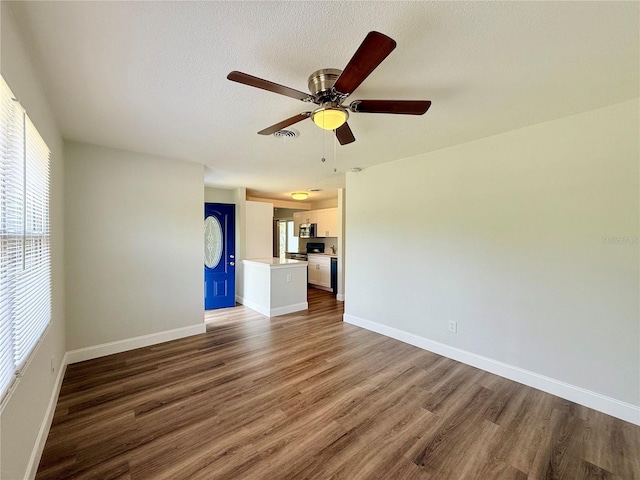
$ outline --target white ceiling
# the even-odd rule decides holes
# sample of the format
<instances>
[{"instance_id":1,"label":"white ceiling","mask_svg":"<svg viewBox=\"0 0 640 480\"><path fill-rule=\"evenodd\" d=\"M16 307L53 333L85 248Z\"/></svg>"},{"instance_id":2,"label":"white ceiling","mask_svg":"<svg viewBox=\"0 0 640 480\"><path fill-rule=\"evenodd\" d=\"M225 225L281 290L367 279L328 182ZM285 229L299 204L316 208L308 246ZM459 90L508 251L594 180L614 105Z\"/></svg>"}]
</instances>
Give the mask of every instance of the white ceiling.
<instances>
[{"instance_id":1,"label":"white ceiling","mask_svg":"<svg viewBox=\"0 0 640 480\"><path fill-rule=\"evenodd\" d=\"M270 198L286 198L289 192L321 187L325 192L311 195L311 200L333 195L344 183L344 172L355 166L365 168L603 106L639 96L639 3L583 2L71 2L15 2L10 7L26 41L65 139L198 162L207 165L206 184L223 188L243 186ZM306 92L308 75L319 68L343 68L370 29L379 31L397 40L397 48L349 99L432 99L432 108L423 116L352 114L349 122L357 142L335 148L331 132L324 133L308 119L294 126L302 133L294 141L261 136L255 132L308 109L307 103L228 81L225 76L234 69Z\"/></svg>"}]
</instances>

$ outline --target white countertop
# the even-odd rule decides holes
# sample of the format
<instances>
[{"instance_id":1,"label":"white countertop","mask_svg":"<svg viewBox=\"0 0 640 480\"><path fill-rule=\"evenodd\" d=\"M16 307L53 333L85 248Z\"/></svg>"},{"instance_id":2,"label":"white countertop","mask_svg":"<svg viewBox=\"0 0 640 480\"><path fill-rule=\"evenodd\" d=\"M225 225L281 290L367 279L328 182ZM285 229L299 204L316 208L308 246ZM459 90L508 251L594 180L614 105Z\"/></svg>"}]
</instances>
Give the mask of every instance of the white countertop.
<instances>
[{"instance_id":1,"label":"white countertop","mask_svg":"<svg viewBox=\"0 0 640 480\"><path fill-rule=\"evenodd\" d=\"M275 257L271 258L267 258L247 259L242 260L242 263L253 264L266 267L275 268L279 268L301 266L307 266L308 262L304 261L282 258Z\"/></svg>"}]
</instances>

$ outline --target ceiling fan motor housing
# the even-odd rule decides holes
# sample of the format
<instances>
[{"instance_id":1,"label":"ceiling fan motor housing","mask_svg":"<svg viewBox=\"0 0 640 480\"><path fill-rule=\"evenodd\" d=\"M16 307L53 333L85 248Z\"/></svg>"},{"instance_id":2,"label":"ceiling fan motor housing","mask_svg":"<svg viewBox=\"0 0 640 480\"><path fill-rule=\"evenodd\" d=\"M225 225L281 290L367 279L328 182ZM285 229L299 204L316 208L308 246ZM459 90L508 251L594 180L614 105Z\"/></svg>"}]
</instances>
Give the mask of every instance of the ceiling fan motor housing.
<instances>
[{"instance_id":1,"label":"ceiling fan motor housing","mask_svg":"<svg viewBox=\"0 0 640 480\"><path fill-rule=\"evenodd\" d=\"M311 74L308 80L308 86L309 90L316 98L321 103L330 100L336 100L331 98L334 94L332 89L336 81L342 72L340 69L322 69L316 71Z\"/></svg>"}]
</instances>

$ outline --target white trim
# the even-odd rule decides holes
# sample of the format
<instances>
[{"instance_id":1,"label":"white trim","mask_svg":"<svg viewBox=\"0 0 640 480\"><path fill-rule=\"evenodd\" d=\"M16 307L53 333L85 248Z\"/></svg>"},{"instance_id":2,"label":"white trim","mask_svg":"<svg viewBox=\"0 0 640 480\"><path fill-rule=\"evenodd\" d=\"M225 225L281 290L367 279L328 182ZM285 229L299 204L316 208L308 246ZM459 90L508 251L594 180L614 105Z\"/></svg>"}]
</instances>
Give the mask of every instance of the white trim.
<instances>
[{"instance_id":1,"label":"white trim","mask_svg":"<svg viewBox=\"0 0 640 480\"><path fill-rule=\"evenodd\" d=\"M344 294L339 294L339 292L336 296L336 299L339 301L344 301L345 299L345 298Z\"/></svg>"},{"instance_id":2,"label":"white trim","mask_svg":"<svg viewBox=\"0 0 640 480\"><path fill-rule=\"evenodd\" d=\"M70 351L66 355L69 364L75 363L100 357L157 344L190 336L205 333L207 325L203 324L194 325L126 339L98 345Z\"/></svg>"},{"instance_id":3,"label":"white trim","mask_svg":"<svg viewBox=\"0 0 640 480\"><path fill-rule=\"evenodd\" d=\"M333 290L331 287L315 284L307 284L312 288L317 289L329 292L333 292Z\"/></svg>"},{"instance_id":4,"label":"white trim","mask_svg":"<svg viewBox=\"0 0 640 480\"><path fill-rule=\"evenodd\" d=\"M557 396L640 426L640 406L631 404L573 385L520 368L435 341L404 331L349 314L344 314L344 322L378 333L452 359Z\"/></svg>"},{"instance_id":5,"label":"white trim","mask_svg":"<svg viewBox=\"0 0 640 480\"><path fill-rule=\"evenodd\" d=\"M40 460L46 443L52 422L62 384L68 363L68 355L66 352L61 363L58 367L58 373L51 394L48 406L43 419L27 466L27 470L25 476L25 480L31 480L35 479Z\"/></svg>"},{"instance_id":6,"label":"white trim","mask_svg":"<svg viewBox=\"0 0 640 480\"><path fill-rule=\"evenodd\" d=\"M271 309L268 308L255 302L250 301L242 297L236 296L236 301L241 304L267 317L272 317L309 309L308 308L308 302L304 302Z\"/></svg>"},{"instance_id":7,"label":"white trim","mask_svg":"<svg viewBox=\"0 0 640 480\"><path fill-rule=\"evenodd\" d=\"M281 307L271 309L269 317L273 317L286 314L309 309L308 308L308 302L302 302L297 304L293 304Z\"/></svg>"},{"instance_id":8,"label":"white trim","mask_svg":"<svg viewBox=\"0 0 640 480\"><path fill-rule=\"evenodd\" d=\"M270 312L268 308L255 302L253 302L242 297L237 296L236 301L241 304L263 315L269 317Z\"/></svg>"}]
</instances>

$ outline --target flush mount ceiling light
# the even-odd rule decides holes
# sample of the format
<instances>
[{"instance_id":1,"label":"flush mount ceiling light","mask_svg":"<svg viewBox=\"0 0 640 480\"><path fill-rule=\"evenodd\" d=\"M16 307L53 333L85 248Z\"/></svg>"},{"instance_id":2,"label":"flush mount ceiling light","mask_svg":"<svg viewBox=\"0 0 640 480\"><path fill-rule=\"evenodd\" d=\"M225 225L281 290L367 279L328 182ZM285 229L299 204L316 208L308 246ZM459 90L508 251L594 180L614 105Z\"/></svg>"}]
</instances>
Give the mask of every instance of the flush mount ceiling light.
<instances>
[{"instance_id":1,"label":"flush mount ceiling light","mask_svg":"<svg viewBox=\"0 0 640 480\"><path fill-rule=\"evenodd\" d=\"M305 200L307 199L309 194L305 192L295 192L291 194L291 197L295 200Z\"/></svg>"},{"instance_id":2,"label":"flush mount ceiling light","mask_svg":"<svg viewBox=\"0 0 640 480\"><path fill-rule=\"evenodd\" d=\"M335 130L344 124L347 120L349 116L347 110L341 107L333 105L329 105L316 109L311 115L315 124L321 128L327 130Z\"/></svg>"}]
</instances>

